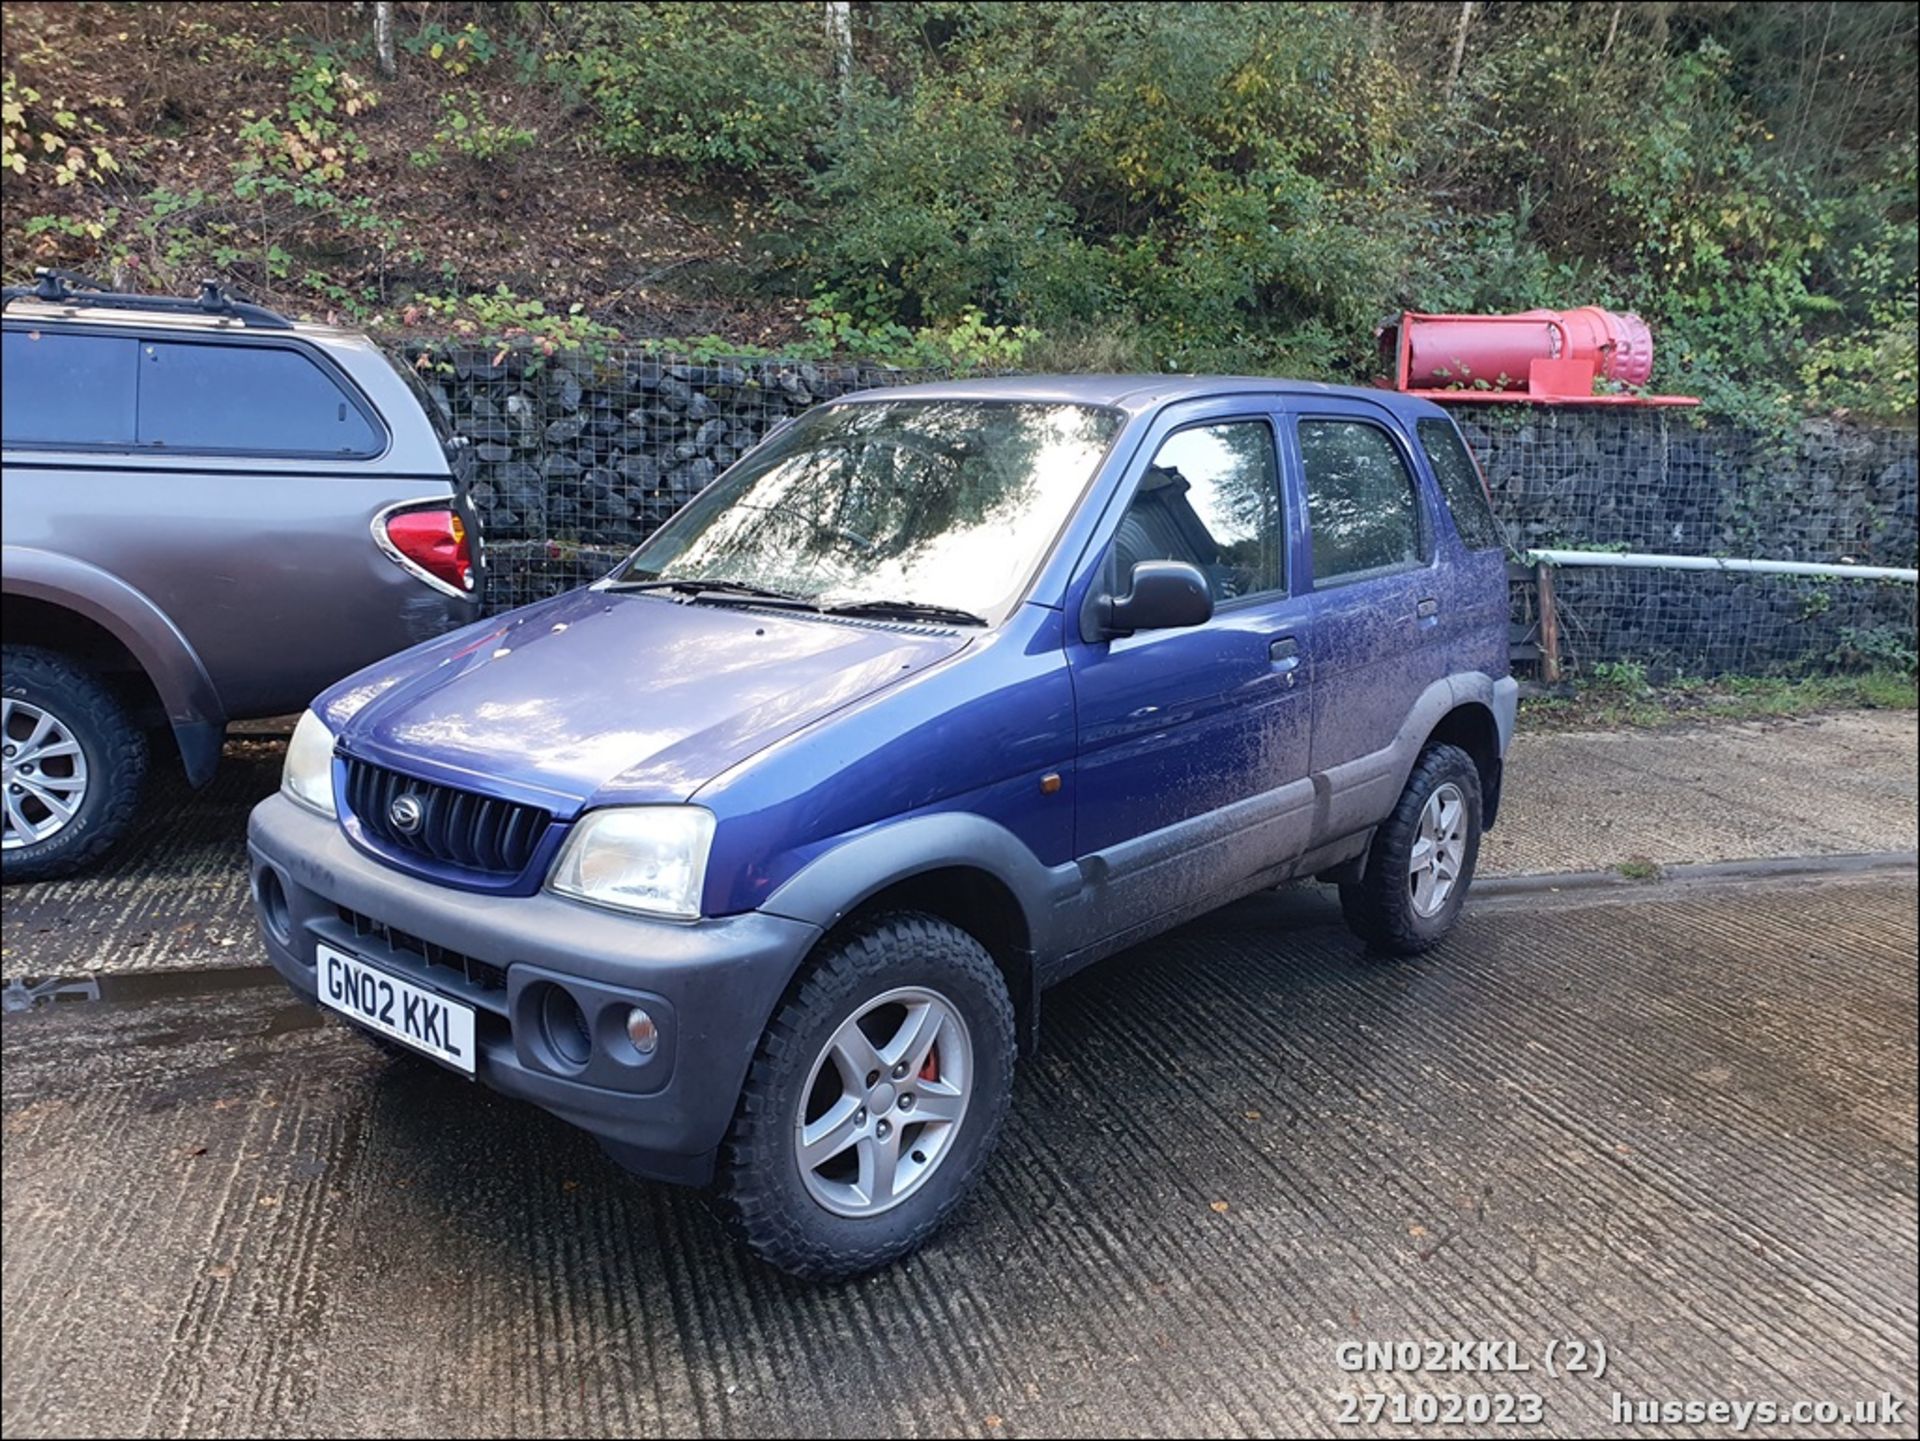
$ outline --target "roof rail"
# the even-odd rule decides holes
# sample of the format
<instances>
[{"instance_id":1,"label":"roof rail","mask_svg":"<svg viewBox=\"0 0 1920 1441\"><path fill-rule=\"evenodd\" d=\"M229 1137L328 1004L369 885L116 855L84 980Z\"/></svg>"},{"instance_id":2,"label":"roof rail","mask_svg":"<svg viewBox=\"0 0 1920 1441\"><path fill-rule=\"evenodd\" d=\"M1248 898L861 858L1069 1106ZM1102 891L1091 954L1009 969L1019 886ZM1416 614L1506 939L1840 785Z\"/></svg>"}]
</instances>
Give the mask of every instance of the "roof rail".
<instances>
[{"instance_id":1,"label":"roof rail","mask_svg":"<svg viewBox=\"0 0 1920 1441\"><path fill-rule=\"evenodd\" d=\"M203 279L198 297L166 297L117 292L71 271L37 267L33 286L5 286L0 308L19 299L77 307L92 307L179 314L197 314L237 320L249 327L268 329L292 329L294 322L277 312L233 296L217 280Z\"/></svg>"}]
</instances>

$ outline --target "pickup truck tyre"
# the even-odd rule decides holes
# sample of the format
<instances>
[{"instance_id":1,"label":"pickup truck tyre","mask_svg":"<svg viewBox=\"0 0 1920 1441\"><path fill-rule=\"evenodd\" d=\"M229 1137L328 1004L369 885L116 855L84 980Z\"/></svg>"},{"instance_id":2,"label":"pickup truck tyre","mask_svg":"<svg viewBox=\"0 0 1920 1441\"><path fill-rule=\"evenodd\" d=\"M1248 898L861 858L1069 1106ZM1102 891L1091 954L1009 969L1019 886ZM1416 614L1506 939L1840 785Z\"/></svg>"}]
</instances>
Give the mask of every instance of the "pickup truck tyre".
<instances>
[{"instance_id":1,"label":"pickup truck tyre","mask_svg":"<svg viewBox=\"0 0 1920 1441\"><path fill-rule=\"evenodd\" d=\"M1010 1101L1016 1049L1013 1008L1004 979L985 947L958 927L930 915L902 910L861 921L811 959L776 1011L751 1063L731 1128L720 1150L714 1205L721 1220L755 1255L783 1271L810 1280L838 1280L883 1266L911 1253L935 1233L970 1189L991 1153Z\"/></svg>"},{"instance_id":2,"label":"pickup truck tyre","mask_svg":"<svg viewBox=\"0 0 1920 1441\"><path fill-rule=\"evenodd\" d=\"M1415 955L1437 944L1454 926L1471 884L1481 835L1481 794L1478 769L1470 756L1458 747L1441 743L1422 752L1392 813L1375 831L1361 880L1340 885L1341 908L1348 927L1374 950L1393 955Z\"/></svg>"},{"instance_id":3,"label":"pickup truck tyre","mask_svg":"<svg viewBox=\"0 0 1920 1441\"><path fill-rule=\"evenodd\" d=\"M70 873L94 860L124 834L136 810L148 760L147 741L100 678L58 654L40 648L7 646L0 653L0 694L3 698L4 764L4 844L0 848L0 872L6 882L44 879Z\"/></svg>"}]
</instances>

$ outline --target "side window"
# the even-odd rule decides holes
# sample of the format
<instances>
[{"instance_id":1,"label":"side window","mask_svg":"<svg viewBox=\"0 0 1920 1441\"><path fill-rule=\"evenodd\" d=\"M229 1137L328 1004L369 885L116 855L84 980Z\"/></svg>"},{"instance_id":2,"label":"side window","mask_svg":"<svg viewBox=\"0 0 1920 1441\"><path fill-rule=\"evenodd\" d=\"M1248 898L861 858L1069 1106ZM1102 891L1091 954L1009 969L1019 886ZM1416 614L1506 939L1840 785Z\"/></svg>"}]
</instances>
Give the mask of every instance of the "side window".
<instances>
[{"instance_id":1,"label":"side window","mask_svg":"<svg viewBox=\"0 0 1920 1441\"><path fill-rule=\"evenodd\" d=\"M327 372L306 355L281 347L159 342L140 342L138 443L142 446L193 452L239 452L328 456L375 454L382 446L370 421Z\"/></svg>"},{"instance_id":2,"label":"side window","mask_svg":"<svg viewBox=\"0 0 1920 1441\"><path fill-rule=\"evenodd\" d=\"M5 444L130 446L135 436L136 341L126 338L23 329L6 331L0 343L0 420Z\"/></svg>"},{"instance_id":3,"label":"side window","mask_svg":"<svg viewBox=\"0 0 1920 1441\"><path fill-rule=\"evenodd\" d=\"M1450 421L1438 418L1421 419L1417 426L1418 438L1432 467L1463 544L1470 550L1504 548L1505 541L1477 465L1456 428Z\"/></svg>"},{"instance_id":4,"label":"side window","mask_svg":"<svg viewBox=\"0 0 1920 1441\"><path fill-rule=\"evenodd\" d=\"M1368 422L1336 419L1301 419L1298 428L1317 587L1355 574L1415 565L1422 559L1422 531L1416 485L1391 437L1382 427Z\"/></svg>"},{"instance_id":5,"label":"side window","mask_svg":"<svg viewBox=\"0 0 1920 1441\"><path fill-rule=\"evenodd\" d=\"M1117 533L1114 546L1115 584L1124 590L1133 565L1141 561L1161 559L1191 562L1208 578L1216 605L1280 589L1283 583L1282 546L1277 469L1272 429L1266 421L1239 420L1187 428L1165 440L1140 482Z\"/></svg>"}]
</instances>

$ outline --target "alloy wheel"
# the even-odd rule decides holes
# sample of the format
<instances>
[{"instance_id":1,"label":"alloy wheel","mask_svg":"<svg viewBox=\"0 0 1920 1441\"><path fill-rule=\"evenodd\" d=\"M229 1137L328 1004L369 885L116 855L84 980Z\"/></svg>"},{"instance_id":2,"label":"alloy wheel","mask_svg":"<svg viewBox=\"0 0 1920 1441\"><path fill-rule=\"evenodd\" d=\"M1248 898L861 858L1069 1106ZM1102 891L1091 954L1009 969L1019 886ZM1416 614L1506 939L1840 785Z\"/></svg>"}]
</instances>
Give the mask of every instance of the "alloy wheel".
<instances>
[{"instance_id":1,"label":"alloy wheel","mask_svg":"<svg viewBox=\"0 0 1920 1441\"><path fill-rule=\"evenodd\" d=\"M1422 918L1434 916L1445 907L1458 882L1466 854L1467 805L1459 787L1449 781L1436 788L1423 807L1409 859L1409 884L1413 908Z\"/></svg>"},{"instance_id":2,"label":"alloy wheel","mask_svg":"<svg viewBox=\"0 0 1920 1441\"><path fill-rule=\"evenodd\" d=\"M89 781L85 756L72 730L50 711L23 701L7 698L0 702L0 800L4 805L4 827L0 834L0 848L11 850L45 842L67 826L85 803Z\"/></svg>"},{"instance_id":3,"label":"alloy wheel","mask_svg":"<svg viewBox=\"0 0 1920 1441\"><path fill-rule=\"evenodd\" d=\"M865 1218L888 1211L918 1190L951 1153L968 1105L973 1074L972 1042L965 1022L954 1004L935 991L919 987L895 988L867 1002L837 1028L813 1063L796 1118L796 1156L809 1195L827 1210L844 1217Z\"/></svg>"}]
</instances>

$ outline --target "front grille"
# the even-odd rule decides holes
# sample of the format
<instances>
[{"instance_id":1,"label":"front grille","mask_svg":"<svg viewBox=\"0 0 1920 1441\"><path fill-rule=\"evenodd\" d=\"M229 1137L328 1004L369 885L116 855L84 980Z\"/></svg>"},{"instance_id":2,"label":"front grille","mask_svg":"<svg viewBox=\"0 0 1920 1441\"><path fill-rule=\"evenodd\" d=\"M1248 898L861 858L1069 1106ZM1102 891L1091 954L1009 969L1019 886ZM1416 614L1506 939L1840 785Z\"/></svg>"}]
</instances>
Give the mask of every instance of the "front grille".
<instances>
[{"instance_id":1,"label":"front grille","mask_svg":"<svg viewBox=\"0 0 1920 1441\"><path fill-rule=\"evenodd\" d=\"M450 949L393 927L340 905L337 912L341 921L351 928L356 939L372 939L396 953L407 954L417 957L429 968L438 967L463 975L473 986L490 991L504 991L506 984L506 968Z\"/></svg>"},{"instance_id":2,"label":"front grille","mask_svg":"<svg viewBox=\"0 0 1920 1441\"><path fill-rule=\"evenodd\" d=\"M489 875L516 875L525 870L552 819L549 811L421 780L357 759L347 760L346 802L368 834L395 850ZM396 801L409 795L420 806L420 823L408 832L396 825L391 812Z\"/></svg>"}]
</instances>

